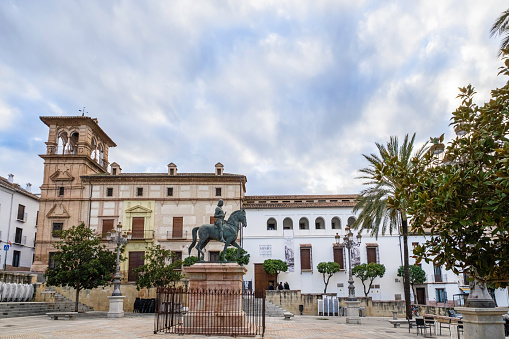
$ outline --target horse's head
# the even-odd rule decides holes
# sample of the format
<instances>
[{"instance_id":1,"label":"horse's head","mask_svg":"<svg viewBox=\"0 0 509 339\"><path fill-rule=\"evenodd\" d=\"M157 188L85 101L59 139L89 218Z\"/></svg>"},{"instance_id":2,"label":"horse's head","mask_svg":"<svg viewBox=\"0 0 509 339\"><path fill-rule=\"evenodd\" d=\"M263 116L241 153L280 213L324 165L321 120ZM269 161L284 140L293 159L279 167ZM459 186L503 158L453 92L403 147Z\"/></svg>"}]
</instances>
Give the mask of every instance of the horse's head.
<instances>
[{"instance_id":1,"label":"horse's head","mask_svg":"<svg viewBox=\"0 0 509 339\"><path fill-rule=\"evenodd\" d=\"M238 210L233 212L231 215L229 220L227 221L231 221L235 220L236 223L241 222L245 228L247 225L247 223L246 214L244 209L241 210Z\"/></svg>"}]
</instances>

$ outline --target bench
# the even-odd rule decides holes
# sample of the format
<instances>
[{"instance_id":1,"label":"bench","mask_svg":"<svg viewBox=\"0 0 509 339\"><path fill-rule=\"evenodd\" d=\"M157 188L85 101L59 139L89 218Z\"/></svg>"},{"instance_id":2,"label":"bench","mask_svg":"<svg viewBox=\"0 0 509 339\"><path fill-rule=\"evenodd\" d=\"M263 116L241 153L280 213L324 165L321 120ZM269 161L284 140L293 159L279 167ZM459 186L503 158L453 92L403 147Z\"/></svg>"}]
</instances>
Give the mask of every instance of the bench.
<instances>
[{"instance_id":1,"label":"bench","mask_svg":"<svg viewBox=\"0 0 509 339\"><path fill-rule=\"evenodd\" d=\"M404 319L394 319L389 321L394 327L395 328L399 328L401 324L407 325L408 324L409 324L408 320ZM414 320L410 322L410 326L415 325L415 320Z\"/></svg>"},{"instance_id":2,"label":"bench","mask_svg":"<svg viewBox=\"0 0 509 339\"><path fill-rule=\"evenodd\" d=\"M78 312L50 312L45 314L50 317L51 320L57 320L60 318L64 318L65 320L69 320L73 319L74 316L78 314Z\"/></svg>"},{"instance_id":3,"label":"bench","mask_svg":"<svg viewBox=\"0 0 509 339\"><path fill-rule=\"evenodd\" d=\"M289 312L285 312L284 315L284 320L290 320L292 316L293 318L294 316L293 314Z\"/></svg>"}]
</instances>

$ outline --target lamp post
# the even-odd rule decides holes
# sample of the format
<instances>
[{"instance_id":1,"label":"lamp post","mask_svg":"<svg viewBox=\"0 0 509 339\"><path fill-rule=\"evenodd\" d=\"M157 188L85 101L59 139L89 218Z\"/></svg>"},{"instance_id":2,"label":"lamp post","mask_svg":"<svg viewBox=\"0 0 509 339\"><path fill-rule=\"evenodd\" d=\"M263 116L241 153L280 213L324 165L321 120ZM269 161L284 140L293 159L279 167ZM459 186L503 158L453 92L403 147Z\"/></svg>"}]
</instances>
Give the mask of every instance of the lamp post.
<instances>
[{"instance_id":1,"label":"lamp post","mask_svg":"<svg viewBox=\"0 0 509 339\"><path fill-rule=\"evenodd\" d=\"M346 234L343 239L343 241L341 244L341 238L338 233L336 233L335 240L337 245L342 245L347 248L348 252L348 268L349 276L348 297L346 302L347 306L347 315L346 322L350 324L359 324L361 323L359 315L359 306L360 302L356 300L355 293L354 280L353 280L351 260L352 254L352 248L360 246L362 237L360 233L354 239L354 235L348 225L345 229Z\"/></svg>"},{"instance_id":2,"label":"lamp post","mask_svg":"<svg viewBox=\"0 0 509 339\"><path fill-rule=\"evenodd\" d=\"M337 245L342 245L347 248L349 256L348 263L349 265L348 270L349 274L349 278L348 283L349 283L348 290L349 290L348 299L350 301L356 301L355 292L354 282L352 272L351 261L352 253L351 251L353 247L359 247L361 243L361 239L362 237L360 233L356 236L357 240L354 240L354 236L349 226L345 228L346 233L343 239L343 243L340 243L340 236L336 233L335 239Z\"/></svg>"},{"instance_id":3,"label":"lamp post","mask_svg":"<svg viewBox=\"0 0 509 339\"><path fill-rule=\"evenodd\" d=\"M127 243L131 238L131 232L122 232L122 225L120 221L116 228L112 230L107 234L106 239L111 243L116 244L117 259L116 260L116 271L113 282L114 284L114 289L112 295L108 297L110 300L110 309L107 316L116 318L124 316L123 307L123 299L126 297L121 295L120 288L121 281L119 265L120 257L120 246Z\"/></svg>"}]
</instances>

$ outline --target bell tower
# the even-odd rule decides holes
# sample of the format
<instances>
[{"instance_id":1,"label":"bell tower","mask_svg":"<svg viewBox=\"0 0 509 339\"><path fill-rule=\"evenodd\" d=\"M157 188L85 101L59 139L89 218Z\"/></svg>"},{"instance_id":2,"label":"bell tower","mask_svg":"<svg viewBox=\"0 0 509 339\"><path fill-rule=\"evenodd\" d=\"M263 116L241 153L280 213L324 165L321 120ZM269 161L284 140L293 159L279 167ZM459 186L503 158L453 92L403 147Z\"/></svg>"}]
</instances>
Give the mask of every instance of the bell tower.
<instances>
[{"instance_id":1,"label":"bell tower","mask_svg":"<svg viewBox=\"0 0 509 339\"><path fill-rule=\"evenodd\" d=\"M49 263L51 254L54 250L52 244L60 240L55 231L64 230L83 222L87 223L91 200L91 192L85 189L85 183L81 181L81 176L96 174L103 174L108 175L108 152L110 147L117 146L104 131L99 127L97 119L86 116L56 116L54 117L40 117L41 121L49 127L49 132L46 153L39 156L44 159L44 176L41 191L37 236L35 244L35 257L32 270L41 272L45 270Z\"/></svg>"}]
</instances>

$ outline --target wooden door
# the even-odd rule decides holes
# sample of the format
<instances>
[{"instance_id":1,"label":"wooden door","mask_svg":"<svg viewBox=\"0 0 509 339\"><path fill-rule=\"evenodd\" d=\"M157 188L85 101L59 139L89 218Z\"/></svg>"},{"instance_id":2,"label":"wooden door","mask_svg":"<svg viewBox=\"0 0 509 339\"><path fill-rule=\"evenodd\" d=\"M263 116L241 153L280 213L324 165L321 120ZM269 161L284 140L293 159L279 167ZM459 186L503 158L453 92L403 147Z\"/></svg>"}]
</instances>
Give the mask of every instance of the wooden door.
<instances>
[{"instance_id":1,"label":"wooden door","mask_svg":"<svg viewBox=\"0 0 509 339\"><path fill-rule=\"evenodd\" d=\"M274 274L271 275L266 273L264 269L263 268L263 264L261 263L259 264L254 264L255 268L255 295L259 298L264 296L265 290L267 290L270 282L271 282L276 289L276 275Z\"/></svg>"},{"instance_id":2,"label":"wooden door","mask_svg":"<svg viewBox=\"0 0 509 339\"><path fill-rule=\"evenodd\" d=\"M416 294L417 304L424 305L426 304L425 299L425 288L416 288Z\"/></svg>"},{"instance_id":3,"label":"wooden door","mask_svg":"<svg viewBox=\"0 0 509 339\"><path fill-rule=\"evenodd\" d=\"M183 237L183 217L173 217L173 229L172 238L177 238L179 239Z\"/></svg>"},{"instance_id":4,"label":"wooden door","mask_svg":"<svg viewBox=\"0 0 509 339\"><path fill-rule=\"evenodd\" d=\"M133 217L132 220L132 239L144 239L144 224L145 218L143 217Z\"/></svg>"},{"instance_id":5,"label":"wooden door","mask_svg":"<svg viewBox=\"0 0 509 339\"><path fill-rule=\"evenodd\" d=\"M131 282L136 280L137 275L134 271L134 269L144 264L144 259L142 258L145 254L145 252L143 251L131 251L133 252L129 252L129 264L128 277L128 281Z\"/></svg>"}]
</instances>

